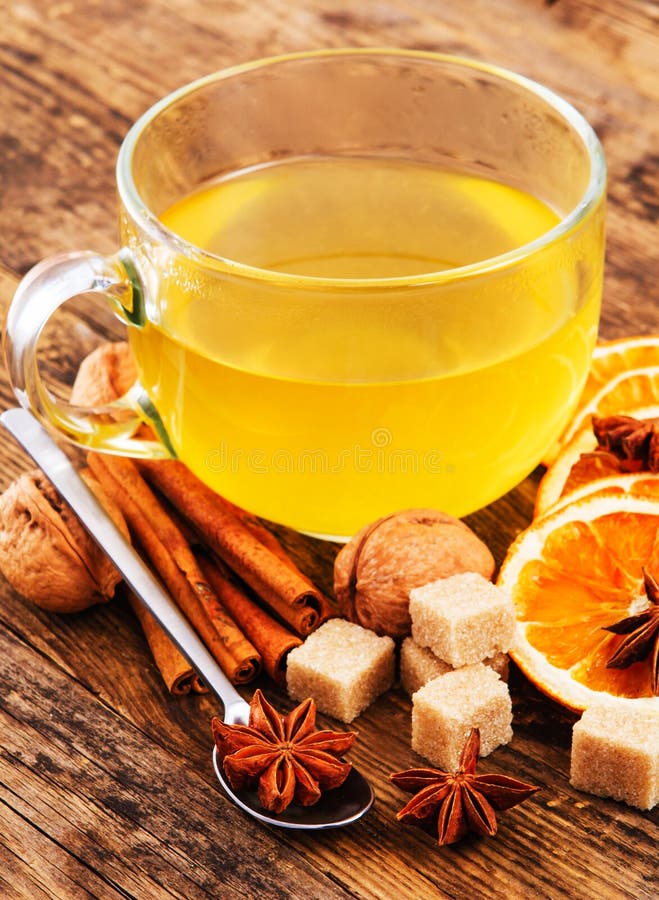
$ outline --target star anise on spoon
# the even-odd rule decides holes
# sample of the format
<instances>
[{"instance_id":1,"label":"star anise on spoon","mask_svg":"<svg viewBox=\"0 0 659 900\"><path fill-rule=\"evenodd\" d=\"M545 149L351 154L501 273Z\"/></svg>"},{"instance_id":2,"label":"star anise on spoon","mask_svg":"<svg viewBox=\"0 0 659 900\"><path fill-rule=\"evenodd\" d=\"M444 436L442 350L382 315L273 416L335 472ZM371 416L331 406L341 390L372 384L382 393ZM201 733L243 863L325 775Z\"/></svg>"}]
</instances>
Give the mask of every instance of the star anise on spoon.
<instances>
[{"instance_id":1,"label":"star anise on spoon","mask_svg":"<svg viewBox=\"0 0 659 900\"><path fill-rule=\"evenodd\" d=\"M636 662L649 658L651 670L651 688L654 695L659 695L659 585L653 576L644 567L643 571L645 592L649 601L649 607L638 614L626 617L618 622L603 628L608 631L625 637L607 663L607 668L626 668Z\"/></svg>"},{"instance_id":2,"label":"star anise on spoon","mask_svg":"<svg viewBox=\"0 0 659 900\"><path fill-rule=\"evenodd\" d=\"M313 805L319 800L323 791L338 787L346 780L352 765L340 758L352 745L356 737L356 732L315 731L316 707L312 698L306 699L285 716L280 715L257 689L250 704L249 725L227 724L216 717L212 720L213 735L223 769L232 788L237 791L257 786L259 801L264 808L279 814L293 802L303 806Z\"/></svg>"},{"instance_id":3,"label":"star anise on spoon","mask_svg":"<svg viewBox=\"0 0 659 900\"><path fill-rule=\"evenodd\" d=\"M398 820L423 825L432 825L436 821L439 845L454 844L470 831L482 836L493 836L497 830L495 811L508 809L522 802L540 788L504 775L475 775L480 745L480 730L473 727L461 754L457 773L448 773L430 768L419 768L393 774L389 777L397 786L415 795L397 815Z\"/></svg>"}]
</instances>

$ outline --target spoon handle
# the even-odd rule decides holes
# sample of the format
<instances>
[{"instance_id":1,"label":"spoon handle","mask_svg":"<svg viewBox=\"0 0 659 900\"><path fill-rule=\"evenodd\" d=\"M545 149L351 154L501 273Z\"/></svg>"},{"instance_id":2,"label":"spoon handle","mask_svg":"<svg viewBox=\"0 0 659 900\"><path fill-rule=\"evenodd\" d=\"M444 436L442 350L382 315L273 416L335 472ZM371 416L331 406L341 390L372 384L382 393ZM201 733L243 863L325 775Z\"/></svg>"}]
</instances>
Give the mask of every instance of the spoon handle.
<instances>
[{"instance_id":1,"label":"spoon handle","mask_svg":"<svg viewBox=\"0 0 659 900\"><path fill-rule=\"evenodd\" d=\"M70 461L44 428L31 413L24 409L14 408L0 414L0 422L16 439L33 459L78 516L87 530L119 570L135 594L148 609L208 686L223 704L227 719L231 707L234 720L246 704L206 648L181 612L160 585L86 485Z\"/></svg>"}]
</instances>

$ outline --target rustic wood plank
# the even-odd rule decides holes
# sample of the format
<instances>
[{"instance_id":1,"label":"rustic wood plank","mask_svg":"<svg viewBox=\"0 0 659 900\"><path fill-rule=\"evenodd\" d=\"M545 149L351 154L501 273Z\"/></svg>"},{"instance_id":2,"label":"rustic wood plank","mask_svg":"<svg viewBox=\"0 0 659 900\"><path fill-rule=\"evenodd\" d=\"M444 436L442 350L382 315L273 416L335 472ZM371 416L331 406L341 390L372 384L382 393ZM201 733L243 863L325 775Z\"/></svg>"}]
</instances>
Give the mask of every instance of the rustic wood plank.
<instances>
[{"instance_id":1,"label":"rustic wood plank","mask_svg":"<svg viewBox=\"0 0 659 900\"><path fill-rule=\"evenodd\" d=\"M246 896L260 887L276 897L299 897L317 890L333 897L332 887L301 861L288 875L263 865L264 860L277 857L277 839L237 811L218 789L207 758L208 777L201 777L194 768L181 764L181 757L166 751L56 667L25 647L17 638L0 629L0 682L10 687L0 695L1 733L7 737L2 762L2 801L23 818L27 818L58 847L65 846L92 870L102 866L105 878L128 896L162 896L165 886L172 895L185 898L212 896L220 884L234 896ZM246 838L257 841L260 851L254 859L240 853ZM4 807L0 807L4 827Z\"/></svg>"},{"instance_id":2,"label":"rustic wood plank","mask_svg":"<svg viewBox=\"0 0 659 900\"><path fill-rule=\"evenodd\" d=\"M6 793L3 787L0 797L0 820L3 826L0 843L0 860L3 872L2 878L7 887L7 893L3 892L2 897L44 897L91 898L101 895L116 898L130 896L122 891L118 891L105 880L97 877L65 848L46 837L33 822L32 809L28 809L26 815L14 810L11 796L6 800L1 796Z\"/></svg>"}]
</instances>

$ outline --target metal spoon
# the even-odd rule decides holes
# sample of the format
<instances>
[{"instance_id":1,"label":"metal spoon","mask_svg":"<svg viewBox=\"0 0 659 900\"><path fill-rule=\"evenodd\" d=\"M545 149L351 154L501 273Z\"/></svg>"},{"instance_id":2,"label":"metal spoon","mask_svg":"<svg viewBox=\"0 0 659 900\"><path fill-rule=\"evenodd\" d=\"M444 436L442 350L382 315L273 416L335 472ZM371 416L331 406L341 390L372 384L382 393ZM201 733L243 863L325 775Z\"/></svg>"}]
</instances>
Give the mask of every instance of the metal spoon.
<instances>
[{"instance_id":1,"label":"metal spoon","mask_svg":"<svg viewBox=\"0 0 659 900\"><path fill-rule=\"evenodd\" d=\"M223 705L225 723L248 723L249 706L236 691L178 608L162 588L85 484L69 460L44 428L29 411L17 408L5 411L0 417L0 421L25 449L76 513L87 530L116 566L134 592L150 611ZM375 800L372 788L363 776L353 767L347 779L341 787L325 793L316 805L309 807L290 807L281 814L272 814L261 808L255 792L248 791L234 792L227 782L214 749L213 760L218 779L233 802L250 815L268 824L291 829L325 829L345 825L360 819L370 808Z\"/></svg>"}]
</instances>

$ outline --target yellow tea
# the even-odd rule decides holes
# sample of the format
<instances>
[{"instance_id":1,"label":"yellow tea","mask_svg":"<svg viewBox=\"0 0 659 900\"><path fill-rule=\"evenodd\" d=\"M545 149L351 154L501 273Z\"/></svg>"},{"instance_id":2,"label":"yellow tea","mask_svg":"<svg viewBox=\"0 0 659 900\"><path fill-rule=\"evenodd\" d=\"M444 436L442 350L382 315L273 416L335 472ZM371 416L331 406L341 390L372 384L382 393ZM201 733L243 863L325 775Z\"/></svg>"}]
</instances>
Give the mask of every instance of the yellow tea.
<instances>
[{"instance_id":1,"label":"yellow tea","mask_svg":"<svg viewBox=\"0 0 659 900\"><path fill-rule=\"evenodd\" d=\"M517 263L514 251L549 231L559 220L559 213L525 192L475 175L385 159L318 157L282 162L236 172L183 199L160 215L162 224L189 243L217 256L224 277L202 279L184 252L159 279L160 295L144 329L130 329L142 375L175 449L187 464L224 496L263 516L315 534L350 535L364 523L401 507L434 506L461 517L508 491L535 466L567 420L583 383L596 333L601 288L598 267L576 266L570 254L598 256L597 233L544 249ZM492 278L474 282L468 266L508 253L492 265ZM436 273L465 266L464 277L444 281ZM253 267L248 276L223 260ZM398 279L383 291L377 279Z\"/></svg>"}]
</instances>

